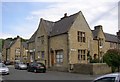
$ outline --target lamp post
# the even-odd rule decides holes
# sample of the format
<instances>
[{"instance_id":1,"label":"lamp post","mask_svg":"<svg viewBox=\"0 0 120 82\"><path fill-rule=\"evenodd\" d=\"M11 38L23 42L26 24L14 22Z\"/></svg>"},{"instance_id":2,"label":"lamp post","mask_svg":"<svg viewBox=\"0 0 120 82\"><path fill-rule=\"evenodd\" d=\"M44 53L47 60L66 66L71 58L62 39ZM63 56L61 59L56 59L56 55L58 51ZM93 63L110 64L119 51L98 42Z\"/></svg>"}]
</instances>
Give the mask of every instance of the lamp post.
<instances>
[{"instance_id":1,"label":"lamp post","mask_svg":"<svg viewBox=\"0 0 120 82\"><path fill-rule=\"evenodd\" d=\"M103 45L101 41L103 39L99 38L97 39L98 41L98 61L100 64L100 55L102 59L103 54L102 56L102 53L99 52L102 52Z\"/></svg>"},{"instance_id":2,"label":"lamp post","mask_svg":"<svg viewBox=\"0 0 120 82\"><path fill-rule=\"evenodd\" d=\"M99 61L100 59L100 51L99 42L100 38L96 39L98 40L98 62L101 62Z\"/></svg>"}]
</instances>

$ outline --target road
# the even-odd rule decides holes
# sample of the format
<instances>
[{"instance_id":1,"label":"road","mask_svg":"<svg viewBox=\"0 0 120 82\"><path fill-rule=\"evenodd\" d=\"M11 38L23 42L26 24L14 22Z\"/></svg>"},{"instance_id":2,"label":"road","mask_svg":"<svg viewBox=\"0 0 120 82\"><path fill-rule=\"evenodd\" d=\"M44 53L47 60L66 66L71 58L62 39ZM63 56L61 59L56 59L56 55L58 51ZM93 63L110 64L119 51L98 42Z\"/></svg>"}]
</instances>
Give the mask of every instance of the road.
<instances>
[{"instance_id":1,"label":"road","mask_svg":"<svg viewBox=\"0 0 120 82\"><path fill-rule=\"evenodd\" d=\"M18 70L13 68L15 67L9 67L10 71L10 73L11 74L2 76L4 80L18 80L16 81L23 80L89 80L89 81L94 79L95 78L99 76L100 75L87 75L79 74L64 72L51 71L47 71L46 73L37 73L27 72L27 70Z\"/></svg>"}]
</instances>

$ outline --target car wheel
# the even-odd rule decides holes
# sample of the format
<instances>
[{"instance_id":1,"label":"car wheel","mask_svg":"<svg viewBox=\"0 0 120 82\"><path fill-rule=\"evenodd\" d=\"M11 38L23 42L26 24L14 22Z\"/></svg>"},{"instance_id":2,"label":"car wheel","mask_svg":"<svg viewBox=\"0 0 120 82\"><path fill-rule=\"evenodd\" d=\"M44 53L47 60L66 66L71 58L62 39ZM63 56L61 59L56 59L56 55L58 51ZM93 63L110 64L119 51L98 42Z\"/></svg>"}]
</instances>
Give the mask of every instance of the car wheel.
<instances>
[{"instance_id":1,"label":"car wheel","mask_svg":"<svg viewBox=\"0 0 120 82\"><path fill-rule=\"evenodd\" d=\"M37 71L38 70L34 69L34 73L37 73Z\"/></svg>"},{"instance_id":2,"label":"car wheel","mask_svg":"<svg viewBox=\"0 0 120 82\"><path fill-rule=\"evenodd\" d=\"M27 69L28 72L31 72L29 71L31 70Z\"/></svg>"},{"instance_id":3,"label":"car wheel","mask_svg":"<svg viewBox=\"0 0 120 82\"><path fill-rule=\"evenodd\" d=\"M19 70L22 70L20 67Z\"/></svg>"},{"instance_id":4,"label":"car wheel","mask_svg":"<svg viewBox=\"0 0 120 82\"><path fill-rule=\"evenodd\" d=\"M41 71L44 73L46 73L46 70Z\"/></svg>"},{"instance_id":5,"label":"car wheel","mask_svg":"<svg viewBox=\"0 0 120 82\"><path fill-rule=\"evenodd\" d=\"M20 70L20 67L17 68Z\"/></svg>"},{"instance_id":6,"label":"car wheel","mask_svg":"<svg viewBox=\"0 0 120 82\"><path fill-rule=\"evenodd\" d=\"M6 74L9 75L9 73Z\"/></svg>"}]
</instances>

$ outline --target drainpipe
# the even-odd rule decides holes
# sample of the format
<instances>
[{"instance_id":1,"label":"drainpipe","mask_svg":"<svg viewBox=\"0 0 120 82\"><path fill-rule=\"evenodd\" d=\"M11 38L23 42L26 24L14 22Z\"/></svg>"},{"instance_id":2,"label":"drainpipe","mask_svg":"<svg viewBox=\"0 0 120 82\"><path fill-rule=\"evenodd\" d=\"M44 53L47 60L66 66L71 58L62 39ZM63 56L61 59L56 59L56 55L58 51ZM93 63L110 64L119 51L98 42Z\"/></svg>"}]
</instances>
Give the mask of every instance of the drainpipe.
<instances>
[{"instance_id":1,"label":"drainpipe","mask_svg":"<svg viewBox=\"0 0 120 82\"><path fill-rule=\"evenodd\" d=\"M67 33L67 58L68 66L69 68L69 62L70 64L69 59L69 51L70 53L69 48L69 33Z\"/></svg>"},{"instance_id":2,"label":"drainpipe","mask_svg":"<svg viewBox=\"0 0 120 82\"><path fill-rule=\"evenodd\" d=\"M6 56L5 61L7 61L7 56L8 58L7 53L7 48L6 50Z\"/></svg>"}]
</instances>

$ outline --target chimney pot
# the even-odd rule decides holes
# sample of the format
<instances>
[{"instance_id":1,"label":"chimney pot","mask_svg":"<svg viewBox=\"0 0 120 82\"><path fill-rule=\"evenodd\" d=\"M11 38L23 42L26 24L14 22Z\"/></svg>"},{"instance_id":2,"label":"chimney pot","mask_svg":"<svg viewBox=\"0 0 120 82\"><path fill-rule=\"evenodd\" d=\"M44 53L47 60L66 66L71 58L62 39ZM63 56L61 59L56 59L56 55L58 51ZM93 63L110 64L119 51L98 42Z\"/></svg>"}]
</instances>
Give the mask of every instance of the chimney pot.
<instances>
[{"instance_id":1,"label":"chimney pot","mask_svg":"<svg viewBox=\"0 0 120 82\"><path fill-rule=\"evenodd\" d=\"M67 13L66 14L65 12L64 17L67 17Z\"/></svg>"}]
</instances>

